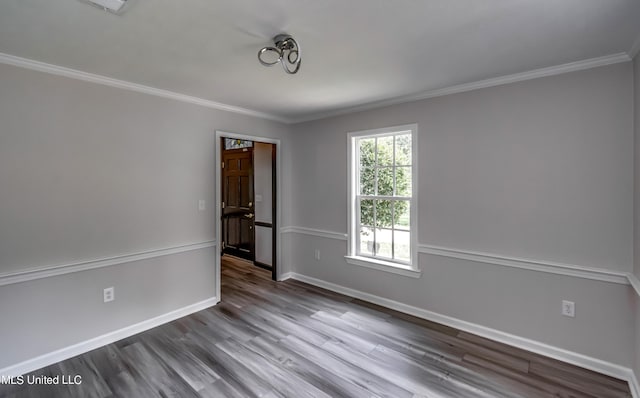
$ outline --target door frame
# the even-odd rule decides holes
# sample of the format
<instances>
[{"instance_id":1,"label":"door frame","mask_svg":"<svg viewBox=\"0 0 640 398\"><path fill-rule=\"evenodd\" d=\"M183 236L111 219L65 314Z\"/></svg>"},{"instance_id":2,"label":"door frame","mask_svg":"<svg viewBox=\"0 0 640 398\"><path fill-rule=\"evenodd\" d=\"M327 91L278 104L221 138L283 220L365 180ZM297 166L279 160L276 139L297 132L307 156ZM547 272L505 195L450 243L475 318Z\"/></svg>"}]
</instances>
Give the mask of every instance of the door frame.
<instances>
[{"instance_id":1,"label":"door frame","mask_svg":"<svg viewBox=\"0 0 640 398\"><path fill-rule=\"evenodd\" d=\"M276 279L280 281L282 258L281 252L282 244L282 233L280 229L282 217L282 155L281 140L279 139L243 134L220 130L215 130L215 221L215 232L217 249L215 258L216 290L216 296L219 302L221 299L221 257L219 248L221 240L221 169L220 164L222 152L221 138L231 138L273 144L276 146L276 170L275 174L276 182L276 200L275 207L276 213L273 219L273 236L275 239L275 252L271 254L275 257L275 261L272 266L274 267Z\"/></svg>"}]
</instances>

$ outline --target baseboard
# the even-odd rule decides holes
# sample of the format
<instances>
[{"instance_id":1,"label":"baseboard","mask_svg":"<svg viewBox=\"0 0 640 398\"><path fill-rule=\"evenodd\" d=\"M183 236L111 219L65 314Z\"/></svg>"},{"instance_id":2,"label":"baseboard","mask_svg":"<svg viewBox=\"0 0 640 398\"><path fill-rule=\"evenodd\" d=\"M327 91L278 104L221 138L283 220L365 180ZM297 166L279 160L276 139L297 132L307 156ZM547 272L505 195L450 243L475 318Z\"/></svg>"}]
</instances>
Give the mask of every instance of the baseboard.
<instances>
[{"instance_id":1,"label":"baseboard","mask_svg":"<svg viewBox=\"0 0 640 398\"><path fill-rule=\"evenodd\" d=\"M522 337L434 312L378 296L353 289L297 273L292 273L291 278L316 286L339 293L428 320L442 324L483 337L568 363L603 374L633 383L631 369L605 361ZM633 398L640 398L637 394Z\"/></svg>"},{"instance_id":2,"label":"baseboard","mask_svg":"<svg viewBox=\"0 0 640 398\"><path fill-rule=\"evenodd\" d=\"M0 370L0 376L16 377L93 350L164 324L210 307L218 303L220 301L215 297L207 299L161 315L105 334L40 356L22 362L5 368Z\"/></svg>"},{"instance_id":3,"label":"baseboard","mask_svg":"<svg viewBox=\"0 0 640 398\"><path fill-rule=\"evenodd\" d=\"M294 273L290 272L285 272L287 273L282 274L278 280L280 281L284 281L292 278Z\"/></svg>"}]
</instances>

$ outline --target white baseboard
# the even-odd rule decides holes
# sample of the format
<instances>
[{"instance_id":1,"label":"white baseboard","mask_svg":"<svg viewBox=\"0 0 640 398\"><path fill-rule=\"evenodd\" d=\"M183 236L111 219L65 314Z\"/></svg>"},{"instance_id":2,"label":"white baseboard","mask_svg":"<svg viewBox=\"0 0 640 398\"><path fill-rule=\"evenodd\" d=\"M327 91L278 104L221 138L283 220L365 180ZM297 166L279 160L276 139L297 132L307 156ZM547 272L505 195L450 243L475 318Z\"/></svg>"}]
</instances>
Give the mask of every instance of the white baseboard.
<instances>
[{"instance_id":1,"label":"white baseboard","mask_svg":"<svg viewBox=\"0 0 640 398\"><path fill-rule=\"evenodd\" d=\"M293 272L287 272L281 275L280 276L279 281L284 281L293 277Z\"/></svg>"},{"instance_id":2,"label":"white baseboard","mask_svg":"<svg viewBox=\"0 0 640 398\"><path fill-rule=\"evenodd\" d=\"M39 356L5 368L0 370L0 376L16 377L76 356L112 343L164 324L210 307L220 302L216 297L213 297L187 306L164 314L105 334L52 352Z\"/></svg>"},{"instance_id":3,"label":"white baseboard","mask_svg":"<svg viewBox=\"0 0 640 398\"><path fill-rule=\"evenodd\" d=\"M605 361L529 339L441 314L371 294L346 287L297 273L292 273L291 278L316 286L366 301L421 318L442 324L483 337L568 363L629 382L632 392L635 387L634 398L640 398L637 381L631 369Z\"/></svg>"}]
</instances>

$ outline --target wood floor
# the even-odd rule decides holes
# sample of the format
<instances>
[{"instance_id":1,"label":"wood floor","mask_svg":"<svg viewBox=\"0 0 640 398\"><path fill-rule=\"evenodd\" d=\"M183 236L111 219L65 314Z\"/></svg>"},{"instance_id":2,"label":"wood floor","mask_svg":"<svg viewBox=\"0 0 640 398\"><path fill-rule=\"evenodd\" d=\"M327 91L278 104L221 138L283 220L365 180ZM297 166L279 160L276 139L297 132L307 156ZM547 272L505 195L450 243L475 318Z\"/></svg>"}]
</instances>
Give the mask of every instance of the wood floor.
<instances>
[{"instance_id":1,"label":"wood floor","mask_svg":"<svg viewBox=\"0 0 640 398\"><path fill-rule=\"evenodd\" d=\"M83 382L80 386L0 386L0 397L342 397L604 397L631 397L628 387L624 382L436 324L295 281L272 282L269 272L235 259L224 259L222 271L222 301L219 305L82 355L34 372L33 375L81 375Z\"/></svg>"}]
</instances>

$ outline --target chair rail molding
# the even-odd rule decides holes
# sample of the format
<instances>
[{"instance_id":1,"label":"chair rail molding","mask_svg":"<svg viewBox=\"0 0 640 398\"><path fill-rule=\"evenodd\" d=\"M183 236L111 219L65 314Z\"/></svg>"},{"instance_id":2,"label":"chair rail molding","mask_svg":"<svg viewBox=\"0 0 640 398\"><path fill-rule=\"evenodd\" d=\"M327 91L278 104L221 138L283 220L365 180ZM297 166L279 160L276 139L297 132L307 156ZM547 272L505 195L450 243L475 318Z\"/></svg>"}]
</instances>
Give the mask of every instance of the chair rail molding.
<instances>
[{"instance_id":1,"label":"chair rail molding","mask_svg":"<svg viewBox=\"0 0 640 398\"><path fill-rule=\"evenodd\" d=\"M535 271L569 276L632 286L640 296L640 280L632 273L572 264L566 264L549 261L514 257L498 254L465 250L425 244L419 244L417 249L419 254L452 258ZM297 226L287 226L280 229L281 233L290 233L346 241L347 233Z\"/></svg>"},{"instance_id":2,"label":"chair rail molding","mask_svg":"<svg viewBox=\"0 0 640 398\"><path fill-rule=\"evenodd\" d=\"M485 263L542 272L564 275L627 285L631 284L630 279L630 273L571 264L566 264L547 261L512 257L496 254L463 250L451 248L421 244L418 248L419 253Z\"/></svg>"},{"instance_id":3,"label":"chair rail molding","mask_svg":"<svg viewBox=\"0 0 640 398\"><path fill-rule=\"evenodd\" d=\"M216 240L182 245L151 250L147 251L104 258L59 265L54 265L20 271L16 271L0 274L0 286L24 282L39 279L110 266L180 253L212 247L216 246Z\"/></svg>"},{"instance_id":4,"label":"chair rail molding","mask_svg":"<svg viewBox=\"0 0 640 398\"><path fill-rule=\"evenodd\" d=\"M629 272L628 277L629 282L634 289L636 293L640 296L640 279L634 274Z\"/></svg>"},{"instance_id":5,"label":"chair rail molding","mask_svg":"<svg viewBox=\"0 0 640 398\"><path fill-rule=\"evenodd\" d=\"M347 241L347 234L343 233L325 230L316 229L304 227L292 226L281 227L281 233L295 233L300 234L320 237L339 240Z\"/></svg>"}]
</instances>

